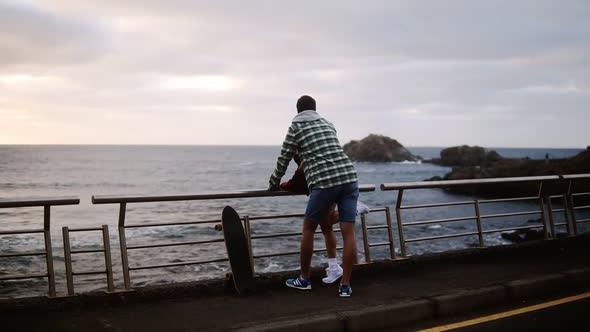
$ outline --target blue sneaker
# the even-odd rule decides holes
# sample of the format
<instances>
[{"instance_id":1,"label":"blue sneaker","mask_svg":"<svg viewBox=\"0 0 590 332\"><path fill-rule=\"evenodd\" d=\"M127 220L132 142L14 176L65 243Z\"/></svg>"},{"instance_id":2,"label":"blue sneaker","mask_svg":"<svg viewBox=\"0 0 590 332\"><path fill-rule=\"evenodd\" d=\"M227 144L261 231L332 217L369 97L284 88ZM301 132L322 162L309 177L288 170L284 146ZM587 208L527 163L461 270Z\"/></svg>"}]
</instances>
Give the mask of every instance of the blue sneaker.
<instances>
[{"instance_id":1,"label":"blue sneaker","mask_svg":"<svg viewBox=\"0 0 590 332\"><path fill-rule=\"evenodd\" d=\"M339 296L342 297L350 297L352 293L352 289L350 285L341 285L343 284L339 285Z\"/></svg>"},{"instance_id":2,"label":"blue sneaker","mask_svg":"<svg viewBox=\"0 0 590 332\"><path fill-rule=\"evenodd\" d=\"M311 285L311 281L300 276L298 278L292 279L288 279L285 284L289 287L290 287L303 290L310 290L312 289Z\"/></svg>"}]
</instances>

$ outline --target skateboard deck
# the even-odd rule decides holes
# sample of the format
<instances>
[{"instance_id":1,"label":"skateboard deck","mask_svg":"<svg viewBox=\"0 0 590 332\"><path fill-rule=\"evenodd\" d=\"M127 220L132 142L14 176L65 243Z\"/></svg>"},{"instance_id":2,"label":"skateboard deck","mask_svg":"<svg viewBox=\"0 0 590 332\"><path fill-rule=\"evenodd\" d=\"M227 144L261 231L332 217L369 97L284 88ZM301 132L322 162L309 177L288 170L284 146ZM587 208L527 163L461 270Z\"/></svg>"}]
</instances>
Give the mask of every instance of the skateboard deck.
<instances>
[{"instance_id":1,"label":"skateboard deck","mask_svg":"<svg viewBox=\"0 0 590 332\"><path fill-rule=\"evenodd\" d=\"M255 284L247 242L242 223L238 214L232 207L227 206L223 209L222 216L222 222L224 238L232 273L232 278L236 291L240 294L255 292Z\"/></svg>"}]
</instances>

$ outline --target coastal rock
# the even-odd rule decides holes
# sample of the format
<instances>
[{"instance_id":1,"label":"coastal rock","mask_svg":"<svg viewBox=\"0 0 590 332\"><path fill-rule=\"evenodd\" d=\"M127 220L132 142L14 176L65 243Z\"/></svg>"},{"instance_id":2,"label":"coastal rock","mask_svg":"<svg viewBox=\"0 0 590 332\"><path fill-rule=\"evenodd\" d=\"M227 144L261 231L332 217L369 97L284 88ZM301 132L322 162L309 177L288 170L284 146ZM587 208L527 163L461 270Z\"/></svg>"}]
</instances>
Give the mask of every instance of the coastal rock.
<instances>
[{"instance_id":1,"label":"coastal rock","mask_svg":"<svg viewBox=\"0 0 590 332\"><path fill-rule=\"evenodd\" d=\"M394 139L381 135L372 134L359 141L354 140L344 145L343 149L345 153L351 160L356 161L381 162L417 161L419 158L415 156Z\"/></svg>"},{"instance_id":2,"label":"coastal rock","mask_svg":"<svg viewBox=\"0 0 590 332\"><path fill-rule=\"evenodd\" d=\"M543 230L539 229L523 229L519 230L501 233L501 237L506 240L516 243L531 241L540 240L544 239L544 234ZM556 238L562 238L567 236L567 233L563 232L556 232ZM551 236L550 232L548 236Z\"/></svg>"},{"instance_id":3,"label":"coastal rock","mask_svg":"<svg viewBox=\"0 0 590 332\"><path fill-rule=\"evenodd\" d=\"M543 230L526 229L528 230L520 230L508 232L501 233L501 237L506 240L510 241L514 243L526 242L527 241L540 240L544 238Z\"/></svg>"},{"instance_id":4,"label":"coastal rock","mask_svg":"<svg viewBox=\"0 0 590 332\"><path fill-rule=\"evenodd\" d=\"M463 167L470 166L476 166L499 161L503 159L496 151L489 151L482 147L464 145L444 149L440 153L441 158L431 160L432 163L439 164L445 166L459 166Z\"/></svg>"},{"instance_id":5,"label":"coastal rock","mask_svg":"<svg viewBox=\"0 0 590 332\"><path fill-rule=\"evenodd\" d=\"M444 176L443 180L455 180L472 179L518 177L590 173L590 150L584 150L574 157L563 159L537 160L526 158L501 158L495 161L486 160L482 165L472 166L454 166L451 171ZM539 185L535 183L519 183L515 184L499 184L480 186L455 187L447 190L453 193L495 198L496 197L514 197L537 196L539 191ZM555 195L562 194L567 191L567 183L558 182L543 187L544 193ZM590 191L590 181L578 181L575 189L580 192ZM590 203L590 196L581 196L576 202L582 204ZM429 180L439 180L434 178Z\"/></svg>"}]
</instances>

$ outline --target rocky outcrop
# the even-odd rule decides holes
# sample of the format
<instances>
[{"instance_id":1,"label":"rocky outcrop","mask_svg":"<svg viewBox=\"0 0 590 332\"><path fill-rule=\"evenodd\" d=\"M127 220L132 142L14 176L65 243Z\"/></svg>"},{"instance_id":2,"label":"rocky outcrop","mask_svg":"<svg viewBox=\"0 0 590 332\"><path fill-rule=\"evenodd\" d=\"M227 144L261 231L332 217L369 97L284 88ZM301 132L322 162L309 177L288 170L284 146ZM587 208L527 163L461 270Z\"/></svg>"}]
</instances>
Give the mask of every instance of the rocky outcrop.
<instances>
[{"instance_id":1,"label":"rocky outcrop","mask_svg":"<svg viewBox=\"0 0 590 332\"><path fill-rule=\"evenodd\" d=\"M471 146L464 145L444 149L440 153L441 159L433 159L426 162L429 162L445 166L458 166L462 167L473 166L479 166L499 161L503 159L496 151L489 151L482 147L476 146L471 147Z\"/></svg>"},{"instance_id":2,"label":"rocky outcrop","mask_svg":"<svg viewBox=\"0 0 590 332\"><path fill-rule=\"evenodd\" d=\"M372 134L359 141L354 140L344 145L343 149L346 155L353 161L384 162L418 161L419 158L415 156L394 139L381 135Z\"/></svg>"},{"instance_id":3,"label":"rocky outcrop","mask_svg":"<svg viewBox=\"0 0 590 332\"><path fill-rule=\"evenodd\" d=\"M590 173L590 150L586 150L571 158L565 159L543 160L533 160L526 158L500 158L495 161L488 160L477 166L457 166L453 167L452 171L444 176L442 180L455 180L470 179L516 177L573 174ZM530 195L535 196L538 194L538 184L532 183L523 183L519 184L501 184L476 187L461 187L451 189L452 192L487 197L511 197L526 196ZM557 184L544 188L545 190L558 193L563 193L565 189L563 187L567 184ZM590 184L586 183L580 183L576 185L580 191L585 190L590 190ZM458 157L462 160L473 160L471 155L464 158ZM440 180L440 178L433 179L428 180Z\"/></svg>"}]
</instances>

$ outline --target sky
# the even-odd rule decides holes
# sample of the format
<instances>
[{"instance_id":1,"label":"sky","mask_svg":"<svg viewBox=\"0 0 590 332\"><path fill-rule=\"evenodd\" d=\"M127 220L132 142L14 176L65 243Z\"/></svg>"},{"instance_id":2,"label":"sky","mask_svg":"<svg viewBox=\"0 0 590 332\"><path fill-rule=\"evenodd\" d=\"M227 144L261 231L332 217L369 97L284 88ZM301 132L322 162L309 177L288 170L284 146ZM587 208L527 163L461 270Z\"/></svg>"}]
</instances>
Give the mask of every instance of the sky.
<instances>
[{"instance_id":1,"label":"sky","mask_svg":"<svg viewBox=\"0 0 590 332\"><path fill-rule=\"evenodd\" d=\"M72 0L0 0L0 144L137 144L280 145L295 114L297 97L307 93L316 99L318 112L336 126L341 144L375 133L393 137L406 146L450 146L466 144L490 147L561 147L584 148L590 144L590 2L586 0L458 1L394 1L273 1L115 0L86 1Z\"/></svg>"}]
</instances>

